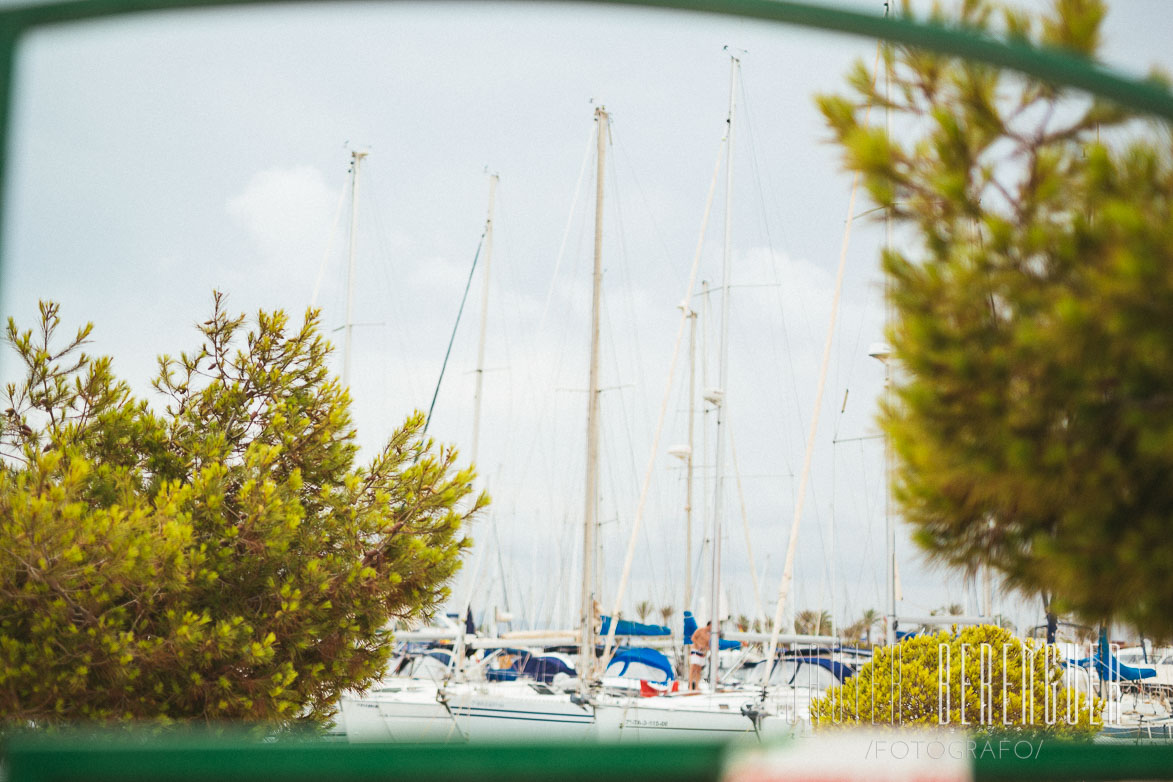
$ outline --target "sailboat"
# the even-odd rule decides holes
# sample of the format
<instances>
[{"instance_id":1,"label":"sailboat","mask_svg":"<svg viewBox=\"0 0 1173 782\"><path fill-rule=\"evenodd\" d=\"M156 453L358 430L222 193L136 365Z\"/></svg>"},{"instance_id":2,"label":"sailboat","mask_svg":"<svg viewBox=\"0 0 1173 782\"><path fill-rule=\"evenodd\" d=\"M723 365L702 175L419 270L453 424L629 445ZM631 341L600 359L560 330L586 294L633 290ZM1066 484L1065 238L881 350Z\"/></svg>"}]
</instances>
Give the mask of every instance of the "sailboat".
<instances>
[{"instance_id":1,"label":"sailboat","mask_svg":"<svg viewBox=\"0 0 1173 782\"><path fill-rule=\"evenodd\" d=\"M583 566L579 626L572 641L578 646L577 677L546 683L531 681L490 681L479 666L452 667L450 677L440 682L386 681L364 694L343 699L342 712L351 740L432 741L471 741L507 738L578 740L608 739L613 740L725 738L732 734L753 735L756 722L743 706L755 696L751 693L704 695L674 699L671 707L651 704L659 698L645 698L629 689L610 691L595 654L600 618L595 609L595 510L597 506L599 418L599 374L604 178L609 116L604 107L595 109L597 157L595 237L586 447L587 451L583 530ZM491 642L479 639L472 643L482 647Z\"/></svg>"},{"instance_id":2,"label":"sailboat","mask_svg":"<svg viewBox=\"0 0 1173 782\"><path fill-rule=\"evenodd\" d=\"M583 565L578 638L577 679L563 681L561 687L522 681L503 683L464 681L442 686L439 698L447 706L462 734L471 742L486 738L541 738L579 740L602 739L613 741L725 739L735 735L754 735L756 726L753 716L743 707L755 694L742 692L673 699L673 706L664 708L630 687L612 688L597 657L597 637L604 619L597 614L595 586L599 435L599 384L604 182L609 116L604 107L595 110L596 132L596 202L586 449L586 468L583 523Z\"/></svg>"},{"instance_id":3,"label":"sailboat","mask_svg":"<svg viewBox=\"0 0 1173 782\"><path fill-rule=\"evenodd\" d=\"M726 168L725 227L724 237L720 361L718 389L705 396L716 407L716 483L713 501L713 525L709 599L713 617L708 654L709 670L708 683L699 691L670 693L654 698L618 698L606 692L596 699L596 721L599 737L614 740L686 740L697 737L734 739L740 736L789 735L808 718L810 699L818 690L773 680L758 687L735 684L722 686L718 660L722 641L719 607L721 603L721 526L726 416L725 393L728 372L729 294L730 286L733 149L739 57L731 55L729 103L724 151ZM681 316L687 320L691 314L685 309Z\"/></svg>"},{"instance_id":4,"label":"sailboat","mask_svg":"<svg viewBox=\"0 0 1173 782\"><path fill-rule=\"evenodd\" d=\"M379 738L385 740L435 740L477 741L485 739L538 737L567 740L588 740L595 736L595 710L586 684L594 663L594 597L591 592L595 501L593 495L597 484L599 319L602 269L601 264L603 179L608 113L600 106L595 112L598 153L598 175L596 209L594 292L593 296L588 436L587 516L585 520L583 609L578 637L572 639L583 651L578 664L579 675L572 690L528 681L489 681L478 666L454 665L445 681L412 689L381 688L343 699L342 710L349 731L351 721L363 728L352 740ZM405 729L415 719L422 727L417 733ZM492 222L490 197L489 227Z\"/></svg>"},{"instance_id":5,"label":"sailboat","mask_svg":"<svg viewBox=\"0 0 1173 782\"><path fill-rule=\"evenodd\" d=\"M420 687L383 688L343 703L344 715L365 711L364 716L384 721L383 738L411 740L404 727L418 719L418 738L432 740L478 741L491 738L545 738L571 740L647 741L752 738L762 735L764 724L773 732L787 732L805 716L810 692L788 685L768 695L764 687L719 687L717 666L713 664L709 685L698 692L654 694L628 687L614 688L606 676L614 630L606 643L602 665L597 656L599 622L595 589L599 420L599 359L605 154L609 117L604 107L595 110L597 154L595 228L583 528L583 561L579 627L570 641L579 648L577 676L547 683L532 681L489 681L480 668L455 665L446 681ZM725 154L730 165L738 59L731 59L730 102ZM720 549L713 546L712 606L719 605ZM728 291L730 199L726 198L725 297ZM720 631L713 633L711 659L717 661ZM723 408L719 408L718 427L724 423ZM727 188L731 188L731 167L727 169ZM724 358L720 385L726 383ZM536 645L540 639L527 639L525 645ZM483 647L492 644L480 638L476 643ZM721 469L721 454L718 450L718 476ZM723 336L722 355L728 354Z\"/></svg>"}]
</instances>

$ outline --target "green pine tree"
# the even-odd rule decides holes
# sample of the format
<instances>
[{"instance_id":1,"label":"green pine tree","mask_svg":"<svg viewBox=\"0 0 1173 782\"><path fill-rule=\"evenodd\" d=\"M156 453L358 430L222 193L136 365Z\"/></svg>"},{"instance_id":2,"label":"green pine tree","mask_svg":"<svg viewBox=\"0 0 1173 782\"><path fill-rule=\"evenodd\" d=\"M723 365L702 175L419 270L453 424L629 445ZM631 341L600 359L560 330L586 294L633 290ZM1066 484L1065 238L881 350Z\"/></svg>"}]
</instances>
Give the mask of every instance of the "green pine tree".
<instances>
[{"instance_id":1,"label":"green pine tree","mask_svg":"<svg viewBox=\"0 0 1173 782\"><path fill-rule=\"evenodd\" d=\"M938 561L970 570L985 564L1001 571L1007 585L1030 594L1053 594L1060 613L1070 610L1094 623L1115 616L1156 635L1173 631L1173 583L1166 577L1173 550L1168 524L1173 512L1173 200L1169 127L1142 123L1113 105L996 68L900 47L885 56L892 73L891 109L898 132L888 138L882 125L863 123L864 106L885 107L884 92L860 64L851 80L855 96L822 97L819 103L850 170L860 172L872 198L914 237L882 258L894 317L888 335L898 362L894 403L881 412L897 458L895 495L920 544ZM958 24L1023 45L1060 48L1093 60L1097 54L1105 6L1097 0L1060 0L1038 18L985 0L967 0Z\"/></svg>"},{"instance_id":2,"label":"green pine tree","mask_svg":"<svg viewBox=\"0 0 1173 782\"><path fill-rule=\"evenodd\" d=\"M7 336L25 370L23 380L9 385L0 446L0 721L15 725L84 721L206 721L323 722L344 690L366 686L381 674L392 639L381 630L391 618L425 615L441 603L469 540L462 531L488 500L472 495L473 470L458 468L456 450L422 438L423 415L413 414L367 466L358 466L347 393L326 370L329 345L319 334L316 312L295 328L281 312L259 313L255 325L226 313L217 293L212 317L199 327L203 343L195 352L161 358L154 386L166 400L162 412L137 399L113 373L110 359L84 353L91 325L60 345L58 305L43 302L38 330L22 331L10 320Z\"/></svg>"}]
</instances>

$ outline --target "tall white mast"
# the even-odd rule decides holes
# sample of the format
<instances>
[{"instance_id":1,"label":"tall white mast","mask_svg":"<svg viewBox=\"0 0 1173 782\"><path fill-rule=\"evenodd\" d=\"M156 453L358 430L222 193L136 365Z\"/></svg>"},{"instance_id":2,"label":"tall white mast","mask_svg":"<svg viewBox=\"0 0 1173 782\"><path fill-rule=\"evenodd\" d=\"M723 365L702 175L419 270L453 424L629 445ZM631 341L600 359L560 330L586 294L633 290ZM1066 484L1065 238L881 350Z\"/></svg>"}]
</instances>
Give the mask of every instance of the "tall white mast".
<instances>
[{"instance_id":1,"label":"tall white mast","mask_svg":"<svg viewBox=\"0 0 1173 782\"><path fill-rule=\"evenodd\" d=\"M497 174L491 174L490 179L488 211L485 230L485 258L480 320L480 332L477 358L472 441L471 442L471 462L476 463L478 451L481 407L483 383L487 317L493 244L493 236L495 193L499 178Z\"/></svg>"},{"instance_id":2,"label":"tall white mast","mask_svg":"<svg viewBox=\"0 0 1173 782\"><path fill-rule=\"evenodd\" d=\"M886 643L892 646L896 641L896 576L895 525L891 514L892 496L892 453L890 437L885 436L885 512L887 619ZM885 56L885 127L887 138L891 138L891 103L891 65ZM892 401L892 370L890 357L886 357L884 361L885 369L885 402L890 408ZM890 253L892 244L892 211L890 207L885 213L885 251ZM892 320L891 291L889 282L885 292L886 322L890 324Z\"/></svg>"},{"instance_id":3,"label":"tall white mast","mask_svg":"<svg viewBox=\"0 0 1173 782\"><path fill-rule=\"evenodd\" d=\"M721 530L723 494L724 443L723 439L726 411L725 397L728 367L728 346L731 249L731 232L733 180L733 155L736 78L739 62L738 58L731 56L729 111L727 122L725 228L723 256L721 330L718 392L715 396L717 409L714 508L712 558L711 608L712 630L710 640L710 688L716 692L718 681L718 657L720 634L720 594Z\"/></svg>"},{"instance_id":4,"label":"tall white mast","mask_svg":"<svg viewBox=\"0 0 1173 782\"><path fill-rule=\"evenodd\" d=\"M363 151L351 150L351 221L348 252L348 268L343 371L341 380L344 388L349 388L352 346L353 319L352 315L355 269L355 257L358 205L359 177L360 162L370 153Z\"/></svg>"},{"instance_id":5,"label":"tall white mast","mask_svg":"<svg viewBox=\"0 0 1173 782\"><path fill-rule=\"evenodd\" d=\"M490 179L489 200L485 231L486 253L484 280L482 295L480 329L474 401L473 429L471 445L470 461L475 464L477 460L479 437L482 385L486 336L488 296L490 277L490 265L492 254L492 239L495 193L499 175L493 174ZM454 670L462 674L465 656L465 636L462 628L457 643ZM478 556L468 598L463 605L463 611L458 620L463 624L471 606L472 593L484 554ZM498 565L501 570L500 549L498 544ZM507 599L507 591L503 583L503 591ZM494 535L496 535L495 518L494 520Z\"/></svg>"},{"instance_id":6,"label":"tall white mast","mask_svg":"<svg viewBox=\"0 0 1173 782\"><path fill-rule=\"evenodd\" d=\"M594 674L595 660L594 613L594 573L596 518L597 514L599 394L599 353L602 264L603 210L606 141L608 134L608 114L603 106L595 110L597 140L596 201L589 382L588 391L587 441L584 520L583 578L580 623L582 638L579 667L580 692L586 694Z\"/></svg>"},{"instance_id":7,"label":"tall white mast","mask_svg":"<svg viewBox=\"0 0 1173 782\"><path fill-rule=\"evenodd\" d=\"M686 464L686 495L685 504L686 526L685 589L683 610L692 610L692 543L693 537L692 524L694 469L694 451L695 396L696 375L695 371L697 312L690 309L688 316L690 320L689 385L688 450Z\"/></svg>"},{"instance_id":8,"label":"tall white mast","mask_svg":"<svg viewBox=\"0 0 1173 782\"><path fill-rule=\"evenodd\" d=\"M891 464L892 460L890 438L884 433L884 475L885 485L884 506L886 547L885 562L885 595L886 643L890 645L896 642L896 596L895 539L894 528L891 512ZM869 355L884 363L884 396L885 404L891 404L891 348L885 343L875 343L869 349Z\"/></svg>"}]
</instances>

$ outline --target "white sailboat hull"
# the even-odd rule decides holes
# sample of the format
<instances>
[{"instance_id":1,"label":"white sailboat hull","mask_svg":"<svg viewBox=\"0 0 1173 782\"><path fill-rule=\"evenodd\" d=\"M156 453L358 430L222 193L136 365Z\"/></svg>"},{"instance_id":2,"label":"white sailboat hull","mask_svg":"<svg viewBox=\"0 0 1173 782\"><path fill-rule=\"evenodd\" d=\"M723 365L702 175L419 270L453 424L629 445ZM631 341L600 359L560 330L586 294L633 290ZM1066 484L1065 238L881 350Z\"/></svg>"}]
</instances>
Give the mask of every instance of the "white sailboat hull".
<instances>
[{"instance_id":1,"label":"white sailboat hull","mask_svg":"<svg viewBox=\"0 0 1173 782\"><path fill-rule=\"evenodd\" d=\"M576 703L572 694L542 687L543 693L528 682L456 683L443 687L418 683L413 687L342 698L342 723L350 741L409 742L413 743L480 742L503 740L603 741L607 742L734 741L793 735L802 731L803 720L775 700L758 719L742 711L743 706L760 709L755 692L643 697L602 692L589 704Z\"/></svg>"},{"instance_id":2,"label":"white sailboat hull","mask_svg":"<svg viewBox=\"0 0 1173 782\"><path fill-rule=\"evenodd\" d=\"M350 742L433 743L465 742L466 738L446 705L437 699L439 689L435 684L414 682L401 688L388 687L381 691L357 696L344 696L340 701L340 722Z\"/></svg>"},{"instance_id":3,"label":"white sailboat hull","mask_svg":"<svg viewBox=\"0 0 1173 782\"><path fill-rule=\"evenodd\" d=\"M601 741L618 742L727 741L747 738L754 740L757 734L753 719L741 712L741 702L752 702L752 696L741 698L723 696L661 697L648 698L604 699L596 707L596 737Z\"/></svg>"},{"instance_id":4,"label":"white sailboat hull","mask_svg":"<svg viewBox=\"0 0 1173 782\"><path fill-rule=\"evenodd\" d=\"M446 703L460 731L471 742L491 740L538 740L589 741L595 737L595 713L593 707L574 703L570 694L557 692L541 693L525 682L501 682L503 683L451 685L443 690Z\"/></svg>"}]
</instances>

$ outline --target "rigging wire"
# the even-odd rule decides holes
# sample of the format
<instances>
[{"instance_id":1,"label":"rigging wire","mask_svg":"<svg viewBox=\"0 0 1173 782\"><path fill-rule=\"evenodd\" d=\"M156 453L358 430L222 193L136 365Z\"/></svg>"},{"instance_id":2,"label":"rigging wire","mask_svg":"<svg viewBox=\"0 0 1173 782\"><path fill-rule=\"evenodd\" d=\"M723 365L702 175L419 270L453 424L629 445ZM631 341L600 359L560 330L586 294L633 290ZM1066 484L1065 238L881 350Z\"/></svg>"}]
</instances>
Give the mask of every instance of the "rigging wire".
<instances>
[{"instance_id":1,"label":"rigging wire","mask_svg":"<svg viewBox=\"0 0 1173 782\"><path fill-rule=\"evenodd\" d=\"M690 593L700 599L699 587L707 573L703 566L712 535L710 508L710 482L707 478L715 467L707 461L710 457L710 430L709 419L712 409L702 401L701 410L701 449L703 460L700 466L701 474L701 539L693 572L694 578ZM701 389L710 388L708 359L709 355L709 343L715 320L712 316L710 295L712 291L707 281L702 281L700 325L701 323Z\"/></svg>"},{"instance_id":2,"label":"rigging wire","mask_svg":"<svg viewBox=\"0 0 1173 782\"><path fill-rule=\"evenodd\" d=\"M615 233L618 239L621 262L617 266L622 279L621 289L626 293L625 302L631 330L628 336L633 337L629 341L634 347L634 369L637 379L637 387L647 386L644 370L647 365L643 358L633 294L634 286L628 273L630 266L625 227L622 193L618 185L620 181L615 155L611 155L611 190L617 229ZM636 460L633 415L622 393L619 397L619 407L623 424L627 432L627 455L630 460L630 475L638 475ZM648 569L653 584L659 585L662 590L665 583L658 578L647 527L643 527L642 534ZM619 351L613 339L617 331L611 324L609 310L605 310L604 316L607 320L612 361L618 378L620 370L619 363ZM623 148L621 144L615 144L612 128L611 147ZM661 593L659 596L664 603L665 594Z\"/></svg>"},{"instance_id":3,"label":"rigging wire","mask_svg":"<svg viewBox=\"0 0 1173 782\"><path fill-rule=\"evenodd\" d=\"M755 617L765 621L765 613L751 540L749 523L742 480L732 428L729 428L729 434L730 446L738 495L740 501L741 515L755 602Z\"/></svg>"},{"instance_id":4,"label":"rigging wire","mask_svg":"<svg viewBox=\"0 0 1173 782\"><path fill-rule=\"evenodd\" d=\"M517 283L517 263L502 263L498 277L504 276L508 283L502 291L512 299L512 306L505 307L497 320L499 324L504 360L505 371L508 378L508 388L513 389L514 352L518 325L510 318L524 311L519 293L523 286ZM497 209L498 218L494 221L494 242L499 247L498 256L508 261L518 257L513 248L513 242L509 226L520 224L513 221L510 200L506 198L498 200ZM506 410L502 420L513 421L518 399L516 394L510 392L506 397ZM526 388L533 388L533 368L530 361L521 363L527 381Z\"/></svg>"},{"instance_id":5,"label":"rigging wire","mask_svg":"<svg viewBox=\"0 0 1173 782\"><path fill-rule=\"evenodd\" d=\"M448 344L440 372L424 424L422 434L426 435L428 427L431 422L434 408L443 380L448 362L471 284L486 234L483 230L479 240L466 283L452 332Z\"/></svg>"},{"instance_id":6,"label":"rigging wire","mask_svg":"<svg viewBox=\"0 0 1173 782\"><path fill-rule=\"evenodd\" d=\"M623 395L619 393L619 407L622 426L626 433L627 446L625 456L630 460L629 475L638 475L634 445L635 438L629 408ZM653 584L659 585L663 589L663 583L659 578L656 571L656 564L652 555L652 545L645 525L642 537L649 575ZM616 357L618 353L614 340L614 334L618 331L611 324L610 312L604 303L604 319L607 325L608 338L612 348L611 352L617 374L619 369ZM616 504L615 513L619 516L618 499L620 495L614 477L614 465L620 460L616 457L609 461L609 473L612 479L612 489ZM662 592L658 595L662 603L665 596Z\"/></svg>"},{"instance_id":7,"label":"rigging wire","mask_svg":"<svg viewBox=\"0 0 1173 782\"><path fill-rule=\"evenodd\" d=\"M586 152L584 156L574 190L571 204L558 252L555 258L555 265L535 334L541 334L547 317L559 271L563 260L567 242L571 229L588 164L594 157L595 128L592 126L591 132L588 136Z\"/></svg>"},{"instance_id":8,"label":"rigging wire","mask_svg":"<svg viewBox=\"0 0 1173 782\"><path fill-rule=\"evenodd\" d=\"M634 555L634 545L642 522L647 496L655 466L663 425L671 395L671 390L684 333L688 321L689 305L696 282L705 233L715 192L722 156L729 141L727 133L719 145L719 152L706 202L701 230L684 297L680 306L681 313L663 397L648 463L641 488L640 497L633 521L632 530L625 556L623 571L616 594L612 616L616 615L626 588ZM604 647L604 671L613 647L617 622L612 622ZM714 616L718 607L714 606L713 610Z\"/></svg>"},{"instance_id":9,"label":"rigging wire","mask_svg":"<svg viewBox=\"0 0 1173 782\"><path fill-rule=\"evenodd\" d=\"M856 197L861 178L858 173L854 176L848 207L848 217L842 241L831 308L831 319L825 340L814 404L814 408L809 431L801 476L799 482L795 511L782 579L779 587L778 600L766 660L773 660L776 652L781 619L786 602L792 574L797 541L797 531L801 520L803 503L808 482L822 397L824 393L832 343L836 327L836 320L842 289ZM763 666L763 684L767 682L771 666ZM881 44L877 44L877 63L873 76L877 73ZM865 111L865 124L872 108L870 103Z\"/></svg>"},{"instance_id":10,"label":"rigging wire","mask_svg":"<svg viewBox=\"0 0 1173 782\"><path fill-rule=\"evenodd\" d=\"M769 221L766 212L766 198L759 165L753 118L744 77L740 82L742 93L743 109L748 137L749 158L754 181L759 195L758 202L762 210L762 224L766 237L770 260L769 268L776 289L775 294L780 317L778 321L782 336L786 364L790 370L791 398L800 429L804 428L804 423L797 383L797 373L793 360L794 353L792 349L785 317L786 309L782 301L783 289L776 264L776 258ZM771 343L775 357L775 365L782 366L783 358L777 355L777 344ZM782 435L784 441L790 441L783 418ZM793 472L793 468L784 452L782 452L789 472ZM804 311L804 320L806 322L804 300L800 298L797 305ZM783 246L787 244L783 230Z\"/></svg>"},{"instance_id":11,"label":"rigging wire","mask_svg":"<svg viewBox=\"0 0 1173 782\"><path fill-rule=\"evenodd\" d=\"M334 242L344 209L346 197L350 190L346 184L339 191L339 201L336 212L334 224L331 230L330 238L320 266L319 272L311 298L311 306L320 308L323 313L330 312L336 312L344 307L345 296L344 285L341 290L338 286L329 286L329 291L333 294L329 300L329 306L318 303L322 293L322 285L325 279L325 273L334 249ZM348 164L347 171L347 182L351 170ZM340 326L334 329L334 331L342 330Z\"/></svg>"},{"instance_id":12,"label":"rigging wire","mask_svg":"<svg viewBox=\"0 0 1173 782\"><path fill-rule=\"evenodd\" d=\"M567 352L565 348L569 330L569 318L560 318L561 328L558 338L554 364L548 381L547 392L541 395L537 414L534 419L537 423L533 435L521 461L522 467L518 478L523 481L529 470L540 443L559 442L557 427L560 419L554 415L553 430L549 438L542 438L542 428L550 404L554 395L553 390L562 369L563 360ZM544 302L537 328L533 331L535 346L544 333L546 320L557 285L568 240L575 223L578 201L582 190L585 173L595 153L595 125L593 124L572 197L570 208ZM578 221L578 232L576 244L580 249L575 257L580 257L585 235L585 215ZM578 278L580 264L573 264L569 287L572 291ZM554 481L552 476L545 483L550 493L554 491ZM556 507L558 499L551 494L549 507ZM552 468L557 460L552 458L546 461Z\"/></svg>"},{"instance_id":13,"label":"rigging wire","mask_svg":"<svg viewBox=\"0 0 1173 782\"><path fill-rule=\"evenodd\" d=\"M635 167L625 146L621 144L615 145L627 166L644 205L651 226L663 252L661 259L664 263L665 271L670 273L676 271L671 262L673 254L669 249L659 224L655 219L655 213L638 177Z\"/></svg>"},{"instance_id":14,"label":"rigging wire","mask_svg":"<svg viewBox=\"0 0 1173 782\"><path fill-rule=\"evenodd\" d=\"M876 571L875 562L870 559L869 555L872 542L873 525L871 522L874 516L871 504L868 500L872 493L866 490L868 481L867 468L867 461L864 455L864 444L861 440L858 444L860 452L860 469L863 474L863 484L865 488L863 495L865 499L864 516L867 520L865 540L861 557L861 573L864 566L871 564L870 570L873 583L873 594L880 594ZM862 578L856 584L855 602L859 602L859 593L862 588Z\"/></svg>"},{"instance_id":15,"label":"rigging wire","mask_svg":"<svg viewBox=\"0 0 1173 782\"><path fill-rule=\"evenodd\" d=\"M319 295L325 272L334 244L343 211L347 190L345 186L340 189L338 202L333 223L319 269L311 297L311 307L317 308Z\"/></svg>"},{"instance_id":16,"label":"rigging wire","mask_svg":"<svg viewBox=\"0 0 1173 782\"><path fill-rule=\"evenodd\" d=\"M415 344L414 340L406 339L404 335L409 333L413 319L406 317L402 306L397 306L395 292L398 288L392 281L389 273L391 254L389 241L383 223L376 217L373 221L376 246L376 257L387 262L375 264L386 293L384 301L387 303L393 322L405 324L405 327L390 329L396 336L399 348L403 355L408 355L408 344ZM377 185L377 172L368 167L364 169L369 185L368 189L373 206L374 215L383 214L378 195L380 189ZM419 391L416 387L413 373L402 373L407 375L406 380L408 387L407 391L412 399L418 399ZM384 364L384 373L388 370L388 364ZM391 384L385 375L386 385ZM389 329L384 325L384 334Z\"/></svg>"},{"instance_id":17,"label":"rigging wire","mask_svg":"<svg viewBox=\"0 0 1173 782\"><path fill-rule=\"evenodd\" d=\"M785 361L789 367L792 392L791 397L800 429L805 428L805 422L799 399L797 376L786 323L785 308L782 302L782 285L778 275L777 258L770 229L770 223L766 210L766 188L764 187L748 93L744 78L740 82L745 120L748 136L749 156L754 182L758 191L758 203L761 209L762 228L765 234L769 256L769 269L773 279L780 317L778 321L781 329L786 356ZM816 489L812 482L809 488L822 557L821 579L828 579L829 561ZM793 473L793 468L784 450L783 456L788 472ZM784 420L782 435L784 441L789 441ZM800 298L798 304L805 314L804 300ZM771 344L777 358L777 347L775 343ZM786 245L785 232L783 228L783 244ZM778 359L774 364L781 365L782 361ZM804 317L804 322L809 322L809 318Z\"/></svg>"}]
</instances>

